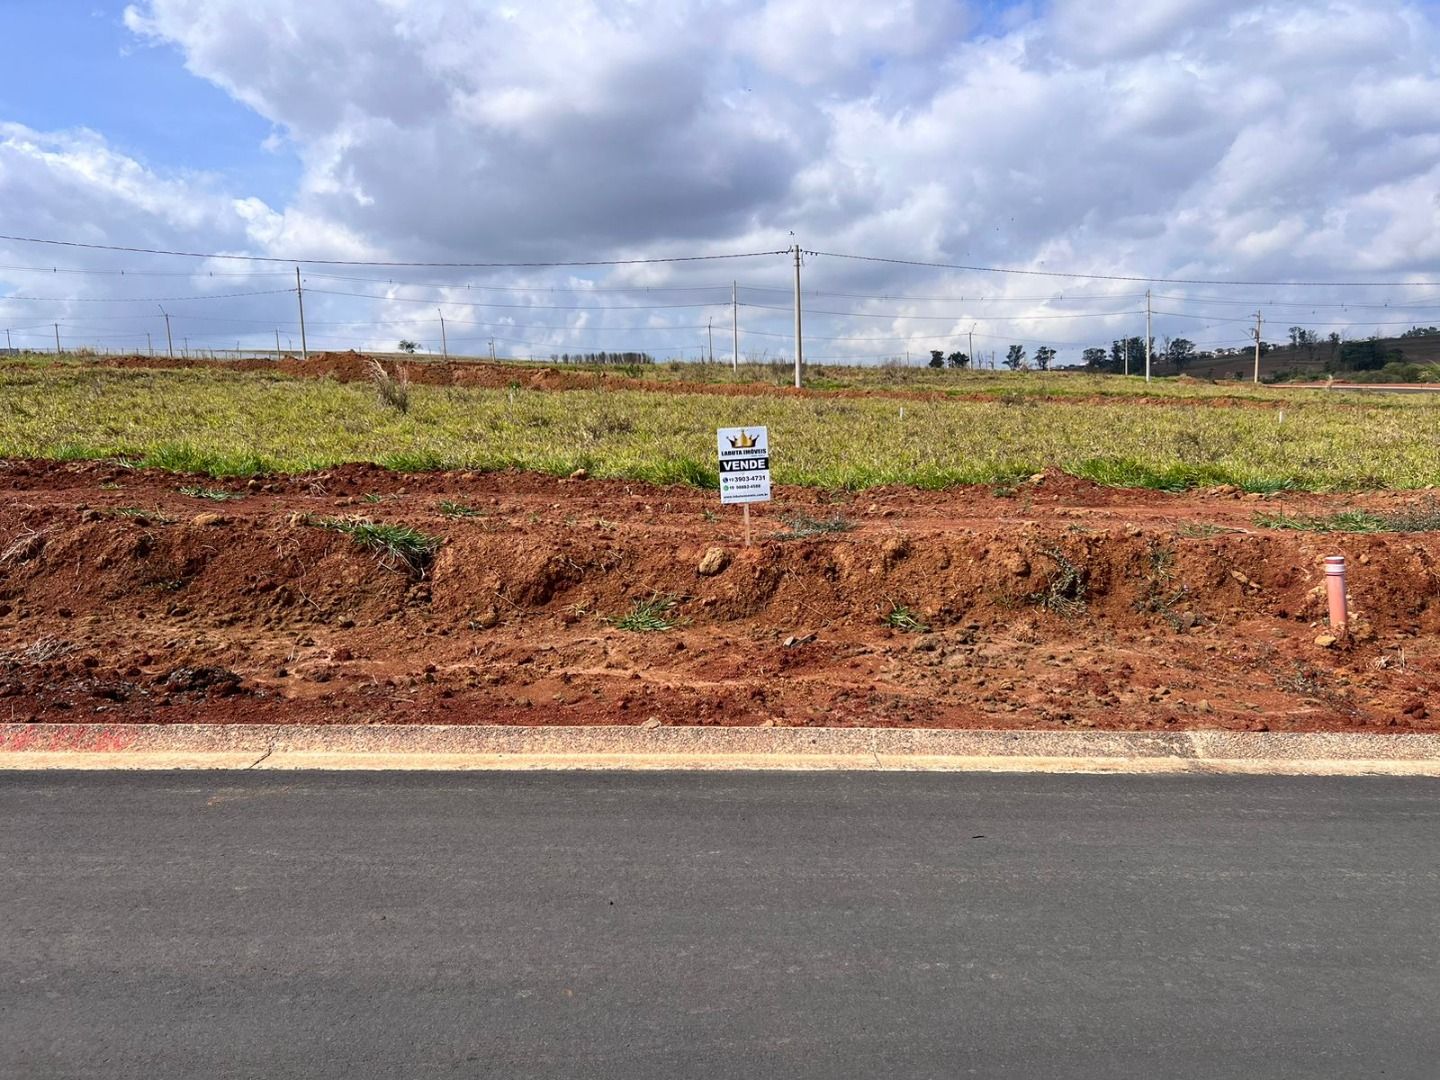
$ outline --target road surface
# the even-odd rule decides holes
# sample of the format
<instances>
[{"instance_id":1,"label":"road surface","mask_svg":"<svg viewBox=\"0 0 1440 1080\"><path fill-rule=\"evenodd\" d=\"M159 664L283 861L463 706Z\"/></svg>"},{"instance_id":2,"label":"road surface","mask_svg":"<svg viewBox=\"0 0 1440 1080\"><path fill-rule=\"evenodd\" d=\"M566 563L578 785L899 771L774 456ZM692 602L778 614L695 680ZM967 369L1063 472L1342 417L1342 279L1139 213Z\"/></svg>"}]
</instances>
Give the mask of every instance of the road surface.
<instances>
[{"instance_id":1,"label":"road surface","mask_svg":"<svg viewBox=\"0 0 1440 1080\"><path fill-rule=\"evenodd\" d=\"M1436 1078L1440 1071L1440 784L1437 780L832 774L33 774L0 776L0 1077L26 1078L594 1077L633 1080L709 1077L1305 1078Z\"/></svg>"}]
</instances>

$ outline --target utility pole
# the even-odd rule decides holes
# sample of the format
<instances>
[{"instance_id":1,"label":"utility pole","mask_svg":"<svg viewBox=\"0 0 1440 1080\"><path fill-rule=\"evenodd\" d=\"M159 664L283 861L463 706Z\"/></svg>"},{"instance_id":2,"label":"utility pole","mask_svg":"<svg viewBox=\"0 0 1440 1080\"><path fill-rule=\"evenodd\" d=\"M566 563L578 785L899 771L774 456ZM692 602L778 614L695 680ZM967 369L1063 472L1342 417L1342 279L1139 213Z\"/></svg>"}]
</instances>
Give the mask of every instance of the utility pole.
<instances>
[{"instance_id":1,"label":"utility pole","mask_svg":"<svg viewBox=\"0 0 1440 1080\"><path fill-rule=\"evenodd\" d=\"M714 360L713 353L713 317L707 317L708 362L713 364Z\"/></svg>"},{"instance_id":2,"label":"utility pole","mask_svg":"<svg viewBox=\"0 0 1440 1080\"><path fill-rule=\"evenodd\" d=\"M973 336L974 328L976 324L972 324L968 335L969 343L969 357L972 368L978 368L978 364L976 360L973 343Z\"/></svg>"},{"instance_id":3,"label":"utility pole","mask_svg":"<svg viewBox=\"0 0 1440 1080\"><path fill-rule=\"evenodd\" d=\"M297 291L297 298L299 309L299 316L302 345L302 360L308 360L308 349L306 337L303 302L303 290L300 271L297 265L296 269Z\"/></svg>"},{"instance_id":4,"label":"utility pole","mask_svg":"<svg viewBox=\"0 0 1440 1080\"><path fill-rule=\"evenodd\" d=\"M281 354L278 329L277 327L275 330L275 351L276 361L279 362L281 358Z\"/></svg>"},{"instance_id":5,"label":"utility pole","mask_svg":"<svg viewBox=\"0 0 1440 1080\"><path fill-rule=\"evenodd\" d=\"M183 349L182 351L185 358L189 358L188 340L188 336L182 337Z\"/></svg>"},{"instance_id":6,"label":"utility pole","mask_svg":"<svg viewBox=\"0 0 1440 1080\"><path fill-rule=\"evenodd\" d=\"M13 351L13 347L11 341L11 332L9 328L6 329L7 343L7 352Z\"/></svg>"},{"instance_id":7,"label":"utility pole","mask_svg":"<svg viewBox=\"0 0 1440 1080\"><path fill-rule=\"evenodd\" d=\"M437 315L439 315L442 338L442 357L448 361L448 342L446 332L445 323L441 309L437 308Z\"/></svg>"},{"instance_id":8,"label":"utility pole","mask_svg":"<svg viewBox=\"0 0 1440 1080\"><path fill-rule=\"evenodd\" d=\"M496 361L496 357L494 340L490 338L489 343L490 357L493 363Z\"/></svg>"},{"instance_id":9,"label":"utility pole","mask_svg":"<svg viewBox=\"0 0 1440 1080\"><path fill-rule=\"evenodd\" d=\"M1151 303L1151 290L1147 289L1146 296L1146 329L1145 352L1145 379L1148 384L1151 380L1151 361L1152 337L1151 322L1152 318Z\"/></svg>"},{"instance_id":10,"label":"utility pole","mask_svg":"<svg viewBox=\"0 0 1440 1080\"><path fill-rule=\"evenodd\" d=\"M732 367L733 372L738 376L738 361L739 357L738 338L738 312L737 283L732 280L732 342L733 346Z\"/></svg>"},{"instance_id":11,"label":"utility pole","mask_svg":"<svg viewBox=\"0 0 1440 1080\"><path fill-rule=\"evenodd\" d=\"M1128 336L1123 340L1124 356L1124 375L1129 376Z\"/></svg>"},{"instance_id":12,"label":"utility pole","mask_svg":"<svg viewBox=\"0 0 1440 1080\"><path fill-rule=\"evenodd\" d=\"M797 242L794 246L794 332L795 338L794 383L795 388L800 388L802 383L803 346L802 337L801 290L801 250Z\"/></svg>"},{"instance_id":13,"label":"utility pole","mask_svg":"<svg viewBox=\"0 0 1440 1080\"><path fill-rule=\"evenodd\" d=\"M1263 321L1261 311L1256 311L1256 324L1253 335L1255 341L1254 362L1254 373L1253 380L1257 385L1260 380L1261 337Z\"/></svg>"},{"instance_id":14,"label":"utility pole","mask_svg":"<svg viewBox=\"0 0 1440 1080\"><path fill-rule=\"evenodd\" d=\"M151 333L147 330L146 334L147 340L147 351L149 355L153 357L154 353Z\"/></svg>"},{"instance_id":15,"label":"utility pole","mask_svg":"<svg viewBox=\"0 0 1440 1080\"><path fill-rule=\"evenodd\" d=\"M171 359L174 359L173 340L171 334L170 317L161 306L162 315L165 321L167 337L168 354Z\"/></svg>"},{"instance_id":16,"label":"utility pole","mask_svg":"<svg viewBox=\"0 0 1440 1080\"><path fill-rule=\"evenodd\" d=\"M61 353L60 335L59 337L58 323L54 323L56 349L55 350L57 355Z\"/></svg>"}]
</instances>

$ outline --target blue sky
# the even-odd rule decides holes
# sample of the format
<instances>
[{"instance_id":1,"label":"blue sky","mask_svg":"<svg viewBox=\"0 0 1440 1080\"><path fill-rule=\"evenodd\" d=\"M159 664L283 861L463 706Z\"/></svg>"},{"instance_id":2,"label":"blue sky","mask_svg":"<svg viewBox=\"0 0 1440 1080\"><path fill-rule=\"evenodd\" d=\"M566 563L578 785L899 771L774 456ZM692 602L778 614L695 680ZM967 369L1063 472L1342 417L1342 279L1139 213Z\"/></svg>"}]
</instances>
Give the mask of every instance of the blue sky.
<instances>
[{"instance_id":1,"label":"blue sky","mask_svg":"<svg viewBox=\"0 0 1440 1080\"><path fill-rule=\"evenodd\" d=\"M0 0L0 233L157 249L256 254L311 264L314 324L339 348L435 338L442 305L455 341L496 336L538 353L631 347L696 350L708 323L728 320L729 282L741 281L743 351L774 356L789 340L787 258L570 271L387 269L327 287L316 259L510 263L772 252L791 243L880 261L816 257L805 273L816 298L807 326L823 353L871 360L944 348L1047 344L1074 360L1084 347L1143 332L1145 284L1168 276L1199 286L1168 289L1154 331L1217 347L1246 346L1250 313L1263 305L1276 334L1296 320L1353 337L1435 319L1435 307L1401 308L1440 267L1440 31L1435 0L1125 0L1036 0L130 0ZM163 332L154 296L194 296L180 312L187 333L266 338L291 314L266 273L178 258L138 258L0 240L0 327L64 322L78 338L108 326ZM1398 281L1396 288L1247 290L1241 281ZM697 302L664 306L648 290L684 288ZM591 282L613 291L610 306L583 294ZM179 278L105 277L109 267Z\"/></svg>"},{"instance_id":2,"label":"blue sky","mask_svg":"<svg viewBox=\"0 0 1440 1080\"><path fill-rule=\"evenodd\" d=\"M0 0L0 41L4 41L4 77L0 81L0 119L16 121L41 131L86 127L101 133L114 147L154 168L192 169L218 173L229 186L282 206L293 189L301 167L288 145L274 153L261 148L273 126L213 84L188 72L178 48L139 41L121 22L125 3L109 0Z\"/></svg>"}]
</instances>

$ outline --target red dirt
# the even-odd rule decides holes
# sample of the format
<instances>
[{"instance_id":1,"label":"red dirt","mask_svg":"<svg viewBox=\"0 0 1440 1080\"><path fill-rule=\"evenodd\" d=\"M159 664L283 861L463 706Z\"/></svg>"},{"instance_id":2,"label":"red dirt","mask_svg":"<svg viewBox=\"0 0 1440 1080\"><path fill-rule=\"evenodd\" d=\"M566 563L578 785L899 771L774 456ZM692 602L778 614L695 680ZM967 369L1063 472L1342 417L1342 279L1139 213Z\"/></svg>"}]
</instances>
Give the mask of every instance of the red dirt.
<instances>
[{"instance_id":1,"label":"red dirt","mask_svg":"<svg viewBox=\"0 0 1440 1080\"><path fill-rule=\"evenodd\" d=\"M739 515L702 490L518 474L393 474L368 465L229 484L113 465L0 462L0 719L229 722L636 723L1032 727L1440 730L1440 535L1321 536L1254 529L1259 506L1322 513L1343 503L1320 495L1264 500L1227 491L1187 496L1108 489L1056 474L1022 485L1012 499L979 487L934 493L882 489L844 498L790 488L757 514L757 546L739 545ZM411 525L446 541L426 573L412 576L315 521L349 515ZM1350 557L1355 634L1328 649L1314 643L1324 631L1320 559L1337 551ZM605 620L656 594L677 597L681 627L662 633L623 632ZM1047 611L1034 599L1058 580L1056 552L1085 574L1084 605L1068 615ZM774 538L785 512L854 520L854 531L789 541ZM933 631L906 634L883 621L896 603L912 609ZM204 502L177 490L188 483L235 491L236 501ZM713 577L696 571L710 547L724 547L732 563ZM442 516L441 498L474 507L473 517ZM1400 506L1405 495L1363 496L1363 506Z\"/></svg>"},{"instance_id":2,"label":"red dirt","mask_svg":"<svg viewBox=\"0 0 1440 1080\"><path fill-rule=\"evenodd\" d=\"M561 391L602 389L732 396L772 396L852 399L875 398L921 401L963 401L990 402L1007 399L1005 393L914 390L873 387L821 390L760 383L711 383L639 378L608 371L528 366L513 363L478 361L401 361L377 357L391 374L404 373L414 384L487 388L518 386L533 390ZM196 368L277 374L295 378L332 378L340 382L369 381L372 377L371 356L353 351L317 353L304 360L288 355L279 360L262 359L214 360L198 358L168 358L137 355L103 357L93 362L109 367L161 369ZM1017 400L1077 405L1123 402L1127 405L1174 405L1276 409L1287 402L1227 396L1181 399L1175 397L1126 395L1027 394Z\"/></svg>"}]
</instances>

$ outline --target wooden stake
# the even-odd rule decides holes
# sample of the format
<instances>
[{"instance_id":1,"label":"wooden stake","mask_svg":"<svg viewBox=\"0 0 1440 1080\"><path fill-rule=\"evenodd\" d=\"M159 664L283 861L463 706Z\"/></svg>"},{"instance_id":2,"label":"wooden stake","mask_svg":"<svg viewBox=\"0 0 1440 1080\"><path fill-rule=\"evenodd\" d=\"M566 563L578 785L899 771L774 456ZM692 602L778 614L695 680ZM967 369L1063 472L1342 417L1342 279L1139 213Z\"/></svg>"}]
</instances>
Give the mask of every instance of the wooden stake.
<instances>
[{"instance_id":1,"label":"wooden stake","mask_svg":"<svg viewBox=\"0 0 1440 1080\"><path fill-rule=\"evenodd\" d=\"M751 528L749 503L742 504L744 523L744 542L746 547L751 546Z\"/></svg>"}]
</instances>

